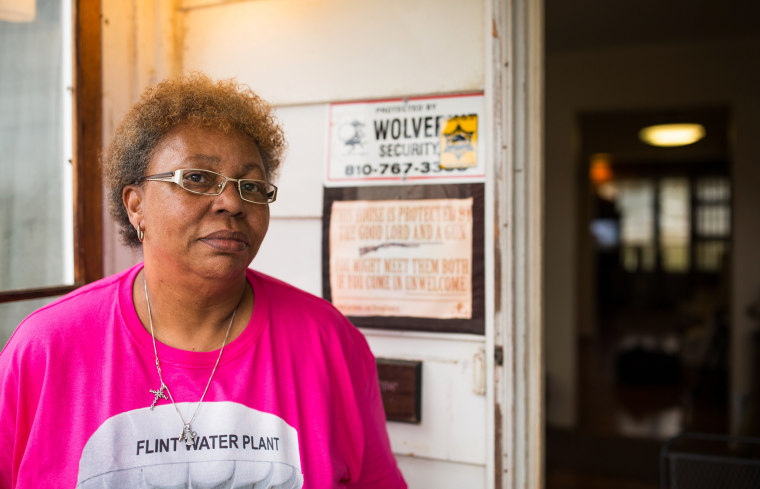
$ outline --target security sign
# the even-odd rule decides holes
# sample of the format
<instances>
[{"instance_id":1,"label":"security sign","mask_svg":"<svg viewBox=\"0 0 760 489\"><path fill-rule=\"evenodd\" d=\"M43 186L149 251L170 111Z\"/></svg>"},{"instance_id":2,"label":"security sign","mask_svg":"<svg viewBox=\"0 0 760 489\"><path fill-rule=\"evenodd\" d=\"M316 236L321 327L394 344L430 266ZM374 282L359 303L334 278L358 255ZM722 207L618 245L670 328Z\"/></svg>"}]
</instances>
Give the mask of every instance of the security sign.
<instances>
[{"instance_id":1,"label":"security sign","mask_svg":"<svg viewBox=\"0 0 760 489\"><path fill-rule=\"evenodd\" d=\"M478 133L482 129L483 99L482 94L471 94L352 103L337 103L330 106L328 157L326 186L387 185L397 183L435 183L482 182L485 176L484 151Z\"/></svg>"}]
</instances>

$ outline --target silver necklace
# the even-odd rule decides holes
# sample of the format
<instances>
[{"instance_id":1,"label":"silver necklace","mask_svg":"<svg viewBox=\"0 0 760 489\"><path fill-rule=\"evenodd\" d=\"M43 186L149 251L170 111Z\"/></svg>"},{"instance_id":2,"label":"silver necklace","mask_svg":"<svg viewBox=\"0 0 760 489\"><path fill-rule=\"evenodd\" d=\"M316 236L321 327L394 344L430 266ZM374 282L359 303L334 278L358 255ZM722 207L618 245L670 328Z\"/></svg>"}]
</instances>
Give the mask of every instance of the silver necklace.
<instances>
[{"instance_id":1,"label":"silver necklace","mask_svg":"<svg viewBox=\"0 0 760 489\"><path fill-rule=\"evenodd\" d=\"M220 360L239 305L234 310L229 324L218 356L202 395L190 419L186 422L183 417L176 404L168 387L163 380L159 359L157 351L153 326L150 302L148 293L147 284L144 278L144 285L147 307L149 315L149 321L157 371L160 382L160 386L158 390L149 389L149 392L155 397L149 409L152 410L159 399L167 399L167 395L179 416L183 426L179 441L184 441L187 447L192 446L198 435L192 430L191 425L206 394Z\"/></svg>"}]
</instances>

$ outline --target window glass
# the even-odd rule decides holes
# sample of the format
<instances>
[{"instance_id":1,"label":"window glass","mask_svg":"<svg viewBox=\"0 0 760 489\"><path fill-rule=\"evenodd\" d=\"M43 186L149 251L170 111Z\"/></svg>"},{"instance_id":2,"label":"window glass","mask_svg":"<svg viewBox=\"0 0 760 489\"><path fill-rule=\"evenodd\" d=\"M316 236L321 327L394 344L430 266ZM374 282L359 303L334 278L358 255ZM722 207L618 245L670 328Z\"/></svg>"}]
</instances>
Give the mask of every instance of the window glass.
<instances>
[{"instance_id":1,"label":"window glass","mask_svg":"<svg viewBox=\"0 0 760 489\"><path fill-rule=\"evenodd\" d=\"M654 232L654 219L653 215L654 203L654 186L652 181L635 179L620 181L618 205L622 218L622 240L625 245L632 245L647 246L653 244Z\"/></svg>"},{"instance_id":2,"label":"window glass","mask_svg":"<svg viewBox=\"0 0 760 489\"><path fill-rule=\"evenodd\" d=\"M60 0L37 0L33 20L20 22L0 21L0 138L2 178L0 182L0 290L26 289L73 283L72 219L70 151L71 129L70 95L67 89L70 78L70 28L68 3ZM7 325L9 320L0 314L0 320Z\"/></svg>"},{"instance_id":3,"label":"window glass","mask_svg":"<svg viewBox=\"0 0 760 489\"><path fill-rule=\"evenodd\" d=\"M695 184L696 203L695 216L695 231L699 242L696 248L696 268L701 271L710 272L718 272L724 268L729 251L729 240L731 233L731 209L730 204L731 192L729 179L723 177L698 178Z\"/></svg>"},{"instance_id":4,"label":"window glass","mask_svg":"<svg viewBox=\"0 0 760 489\"><path fill-rule=\"evenodd\" d=\"M39 288L73 283L73 220L71 152L71 95L69 88L71 77L71 49L70 2L59 0L37 0L33 2L13 2L13 7L30 8L11 21L0 18L0 166L3 176L0 180L0 291ZM32 311L56 298L47 297L41 299L0 303L0 345L5 343L21 320Z\"/></svg>"},{"instance_id":5,"label":"window glass","mask_svg":"<svg viewBox=\"0 0 760 489\"><path fill-rule=\"evenodd\" d=\"M701 178L696 181L696 196L699 201L706 202L728 202L730 199L730 183L726 177L712 177L710 178Z\"/></svg>"},{"instance_id":6,"label":"window glass","mask_svg":"<svg viewBox=\"0 0 760 489\"><path fill-rule=\"evenodd\" d=\"M660 191L659 221L660 231L659 235L661 252L662 268L668 272L684 272L689 270L690 264L690 184L688 178L665 178L660 181L659 193Z\"/></svg>"},{"instance_id":7,"label":"window glass","mask_svg":"<svg viewBox=\"0 0 760 489\"><path fill-rule=\"evenodd\" d=\"M638 179L620 180L618 192L617 207L621 220L622 263L625 269L630 272L639 271L650 271L654 269L656 264L656 258L654 238L654 182L650 180Z\"/></svg>"},{"instance_id":8,"label":"window glass","mask_svg":"<svg viewBox=\"0 0 760 489\"><path fill-rule=\"evenodd\" d=\"M696 220L697 233L701 236L707 236L724 237L730 235L730 209L728 204L708 204L697 207Z\"/></svg>"}]
</instances>

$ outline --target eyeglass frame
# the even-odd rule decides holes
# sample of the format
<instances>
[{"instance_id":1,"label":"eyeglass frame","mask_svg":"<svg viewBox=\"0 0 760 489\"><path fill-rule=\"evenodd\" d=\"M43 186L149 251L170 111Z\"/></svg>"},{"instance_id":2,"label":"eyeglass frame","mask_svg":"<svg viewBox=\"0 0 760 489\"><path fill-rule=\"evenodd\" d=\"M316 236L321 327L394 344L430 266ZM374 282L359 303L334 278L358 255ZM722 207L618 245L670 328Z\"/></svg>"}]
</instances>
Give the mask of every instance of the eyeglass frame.
<instances>
[{"instance_id":1,"label":"eyeglass frame","mask_svg":"<svg viewBox=\"0 0 760 489\"><path fill-rule=\"evenodd\" d=\"M237 179L229 177L220 173L205 169L193 168L183 168L172 171L146 176L140 179L140 183L147 181L160 181L174 183L181 188L189 192L199 195L221 195L229 181L234 182L240 196L243 201L256 204L267 205L275 202L277 196L278 188L273 184L263 180L242 178L243 179ZM181 175L187 171L199 171L211 173L219 176L225 179L217 193L206 193L193 190L187 188L180 183ZM272 195L266 202L258 202L246 199L242 193L240 182L245 182L248 181L261 183L273 188L273 191L266 194L267 196Z\"/></svg>"}]
</instances>

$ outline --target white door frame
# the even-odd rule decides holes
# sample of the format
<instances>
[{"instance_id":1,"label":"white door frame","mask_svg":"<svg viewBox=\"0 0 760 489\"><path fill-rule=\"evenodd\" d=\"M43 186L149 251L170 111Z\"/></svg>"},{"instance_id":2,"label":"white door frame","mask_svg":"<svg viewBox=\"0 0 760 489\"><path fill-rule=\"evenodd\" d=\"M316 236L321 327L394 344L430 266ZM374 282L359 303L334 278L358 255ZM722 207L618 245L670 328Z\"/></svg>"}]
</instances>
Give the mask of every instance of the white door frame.
<instances>
[{"instance_id":1,"label":"white door frame","mask_svg":"<svg viewBox=\"0 0 760 489\"><path fill-rule=\"evenodd\" d=\"M486 286L488 293L486 316L487 381L494 388L489 390L487 420L488 433L494 433L494 444L488 448L487 487L498 489L536 489L544 486L544 427L542 317L543 185L543 4L543 0L492 0L487 4L486 81L486 97L492 142L489 146L488 160L491 164L486 189Z\"/></svg>"}]
</instances>

